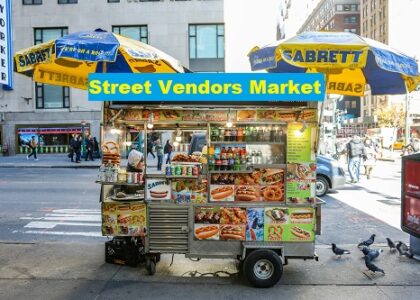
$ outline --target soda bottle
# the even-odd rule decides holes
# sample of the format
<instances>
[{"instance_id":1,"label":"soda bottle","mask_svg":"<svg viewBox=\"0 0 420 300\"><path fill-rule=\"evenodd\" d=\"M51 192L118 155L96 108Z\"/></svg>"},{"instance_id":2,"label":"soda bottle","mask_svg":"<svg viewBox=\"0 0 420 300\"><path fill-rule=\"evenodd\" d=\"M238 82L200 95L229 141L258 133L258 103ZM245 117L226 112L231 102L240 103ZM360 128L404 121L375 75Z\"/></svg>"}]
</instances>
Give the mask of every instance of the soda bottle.
<instances>
[{"instance_id":1,"label":"soda bottle","mask_svg":"<svg viewBox=\"0 0 420 300\"><path fill-rule=\"evenodd\" d=\"M222 147L220 155L220 158L223 160L227 159L227 155L226 148L224 147Z\"/></svg>"},{"instance_id":2,"label":"soda bottle","mask_svg":"<svg viewBox=\"0 0 420 300\"><path fill-rule=\"evenodd\" d=\"M237 141L237 131L236 127L235 127L231 129L230 134L230 141Z\"/></svg>"},{"instance_id":3,"label":"soda bottle","mask_svg":"<svg viewBox=\"0 0 420 300\"><path fill-rule=\"evenodd\" d=\"M219 127L219 132L218 141L223 141L225 133L225 130L222 126L220 129Z\"/></svg>"},{"instance_id":4,"label":"soda bottle","mask_svg":"<svg viewBox=\"0 0 420 300\"><path fill-rule=\"evenodd\" d=\"M228 147L227 154L227 159L229 159L233 158L233 154L232 147Z\"/></svg>"},{"instance_id":5,"label":"soda bottle","mask_svg":"<svg viewBox=\"0 0 420 300\"><path fill-rule=\"evenodd\" d=\"M228 162L228 166L227 170L233 171L232 170L234 169L234 165L235 161L233 157L232 157L230 158L229 158Z\"/></svg>"},{"instance_id":6,"label":"soda bottle","mask_svg":"<svg viewBox=\"0 0 420 300\"><path fill-rule=\"evenodd\" d=\"M221 148L219 147L215 147L214 152L215 159L220 159L221 155Z\"/></svg>"},{"instance_id":7,"label":"soda bottle","mask_svg":"<svg viewBox=\"0 0 420 300\"><path fill-rule=\"evenodd\" d=\"M230 141L230 129L226 128L224 132L224 141Z\"/></svg>"},{"instance_id":8,"label":"soda bottle","mask_svg":"<svg viewBox=\"0 0 420 300\"><path fill-rule=\"evenodd\" d=\"M221 170L228 170L228 167L229 161L226 157L225 159L222 159L222 163Z\"/></svg>"},{"instance_id":9,"label":"soda bottle","mask_svg":"<svg viewBox=\"0 0 420 300\"><path fill-rule=\"evenodd\" d=\"M244 140L244 129L242 128L238 128L237 131L237 139L235 139L239 142L245 141Z\"/></svg>"},{"instance_id":10,"label":"soda bottle","mask_svg":"<svg viewBox=\"0 0 420 300\"><path fill-rule=\"evenodd\" d=\"M241 169L241 161L239 156L238 154L235 158L234 163L234 170L236 171L240 171Z\"/></svg>"}]
</instances>

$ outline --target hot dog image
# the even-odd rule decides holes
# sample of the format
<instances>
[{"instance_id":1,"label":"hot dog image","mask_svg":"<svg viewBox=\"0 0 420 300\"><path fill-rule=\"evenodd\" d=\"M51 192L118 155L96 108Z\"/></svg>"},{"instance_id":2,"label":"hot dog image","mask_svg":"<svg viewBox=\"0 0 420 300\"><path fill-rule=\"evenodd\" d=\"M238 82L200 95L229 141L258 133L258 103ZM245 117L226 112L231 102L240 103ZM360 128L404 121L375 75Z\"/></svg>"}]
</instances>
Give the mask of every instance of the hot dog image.
<instances>
[{"instance_id":1,"label":"hot dog image","mask_svg":"<svg viewBox=\"0 0 420 300\"><path fill-rule=\"evenodd\" d=\"M162 192L156 191L150 191L150 196L153 198L166 198L168 194L168 191L160 191Z\"/></svg>"},{"instance_id":2,"label":"hot dog image","mask_svg":"<svg viewBox=\"0 0 420 300\"><path fill-rule=\"evenodd\" d=\"M213 188L210 193L212 202L213 201L233 201L234 187L229 185L225 185L227 186L213 186Z\"/></svg>"},{"instance_id":3,"label":"hot dog image","mask_svg":"<svg viewBox=\"0 0 420 300\"><path fill-rule=\"evenodd\" d=\"M310 240L311 238L311 233L308 231L296 226L292 226L294 227L291 227L290 232L295 236L301 239Z\"/></svg>"},{"instance_id":4,"label":"hot dog image","mask_svg":"<svg viewBox=\"0 0 420 300\"><path fill-rule=\"evenodd\" d=\"M261 179L261 183L264 184L269 184L282 183L284 180L284 170L282 169L264 169L263 172Z\"/></svg>"},{"instance_id":5,"label":"hot dog image","mask_svg":"<svg viewBox=\"0 0 420 300\"><path fill-rule=\"evenodd\" d=\"M222 225L220 231L220 240L245 240L245 226L243 225Z\"/></svg>"},{"instance_id":6,"label":"hot dog image","mask_svg":"<svg viewBox=\"0 0 420 300\"><path fill-rule=\"evenodd\" d=\"M209 225L199 224L195 224L194 234L197 239L202 240L218 240L219 238L219 225Z\"/></svg>"},{"instance_id":7,"label":"hot dog image","mask_svg":"<svg viewBox=\"0 0 420 300\"><path fill-rule=\"evenodd\" d=\"M303 209L299 210L293 210L293 211L290 215L290 222L296 224L309 224L313 222L313 211L309 209Z\"/></svg>"},{"instance_id":8,"label":"hot dog image","mask_svg":"<svg viewBox=\"0 0 420 300\"><path fill-rule=\"evenodd\" d=\"M257 188L253 186L238 186L235 193L235 201L259 201L259 192Z\"/></svg>"}]
</instances>

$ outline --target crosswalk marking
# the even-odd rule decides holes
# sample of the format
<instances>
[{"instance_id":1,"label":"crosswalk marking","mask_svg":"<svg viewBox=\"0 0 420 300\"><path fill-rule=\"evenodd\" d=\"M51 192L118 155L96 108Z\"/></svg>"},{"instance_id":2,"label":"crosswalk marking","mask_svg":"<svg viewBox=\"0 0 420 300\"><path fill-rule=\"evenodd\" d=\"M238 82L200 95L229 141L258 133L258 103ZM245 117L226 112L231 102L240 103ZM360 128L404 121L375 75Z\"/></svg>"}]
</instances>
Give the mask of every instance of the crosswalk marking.
<instances>
[{"instance_id":1,"label":"crosswalk marking","mask_svg":"<svg viewBox=\"0 0 420 300\"><path fill-rule=\"evenodd\" d=\"M12 233L19 233L30 234L72 236L100 237L102 236L100 228L101 226L101 211L98 209L46 209L43 216L39 217L32 217L30 216L20 217L21 220L27 220L30 222L23 226L23 230L16 230ZM75 226L79 228L78 232L70 229L67 231L63 231L63 226L69 226L70 228ZM84 227L90 229L87 231L79 230ZM90 230L95 229L94 232Z\"/></svg>"}]
</instances>

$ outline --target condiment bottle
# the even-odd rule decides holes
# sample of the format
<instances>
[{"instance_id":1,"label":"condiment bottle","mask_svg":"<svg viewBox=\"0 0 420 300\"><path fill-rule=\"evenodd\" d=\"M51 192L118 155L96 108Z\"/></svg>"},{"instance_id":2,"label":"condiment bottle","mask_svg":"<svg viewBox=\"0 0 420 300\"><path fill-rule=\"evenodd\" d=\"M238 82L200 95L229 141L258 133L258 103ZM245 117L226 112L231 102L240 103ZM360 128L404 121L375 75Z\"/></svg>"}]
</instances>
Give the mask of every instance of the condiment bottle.
<instances>
[{"instance_id":1,"label":"condiment bottle","mask_svg":"<svg viewBox=\"0 0 420 300\"><path fill-rule=\"evenodd\" d=\"M226 128L224 132L224 141L230 141L230 129Z\"/></svg>"},{"instance_id":2,"label":"condiment bottle","mask_svg":"<svg viewBox=\"0 0 420 300\"><path fill-rule=\"evenodd\" d=\"M231 129L230 134L230 141L237 141L237 131L236 127L235 127Z\"/></svg>"}]
</instances>

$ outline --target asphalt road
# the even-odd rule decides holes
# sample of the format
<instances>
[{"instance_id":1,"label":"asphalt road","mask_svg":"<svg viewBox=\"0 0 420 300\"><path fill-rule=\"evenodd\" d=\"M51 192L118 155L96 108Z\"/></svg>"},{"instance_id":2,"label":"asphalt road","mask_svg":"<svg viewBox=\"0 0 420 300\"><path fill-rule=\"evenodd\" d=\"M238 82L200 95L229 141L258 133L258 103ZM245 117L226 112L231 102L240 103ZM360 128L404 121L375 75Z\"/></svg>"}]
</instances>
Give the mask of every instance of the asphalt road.
<instances>
[{"instance_id":1,"label":"asphalt road","mask_svg":"<svg viewBox=\"0 0 420 300\"><path fill-rule=\"evenodd\" d=\"M97 173L96 169L60 169L2 168L0 172L0 204L2 208L0 212L0 241L23 242L59 241L97 243L103 243L107 238L101 237L100 226L100 209L99 196L100 186L94 183ZM379 201L384 199L388 196L395 198L395 189L400 179L383 180L387 173L381 169L390 170L389 174L395 174L394 170L399 164L395 163L390 165L381 165L376 171L377 176L382 176L371 181L364 180L358 185L347 185L337 192L329 194L323 198L326 203L323 207L322 235L317 238L318 243L323 244L335 243L348 244L354 243L366 238L372 233L376 233L379 241L385 242L385 237L408 241L408 236L402 232L388 220L382 216L387 208L394 219L399 218L399 209L394 202L390 205Z\"/></svg>"},{"instance_id":2,"label":"asphalt road","mask_svg":"<svg viewBox=\"0 0 420 300\"><path fill-rule=\"evenodd\" d=\"M59 169L3 168L0 172L0 204L2 208L0 212L0 241L36 242L43 241L69 241L104 242L100 230L100 211L99 196L100 186L94 182L97 171L93 169Z\"/></svg>"}]
</instances>

